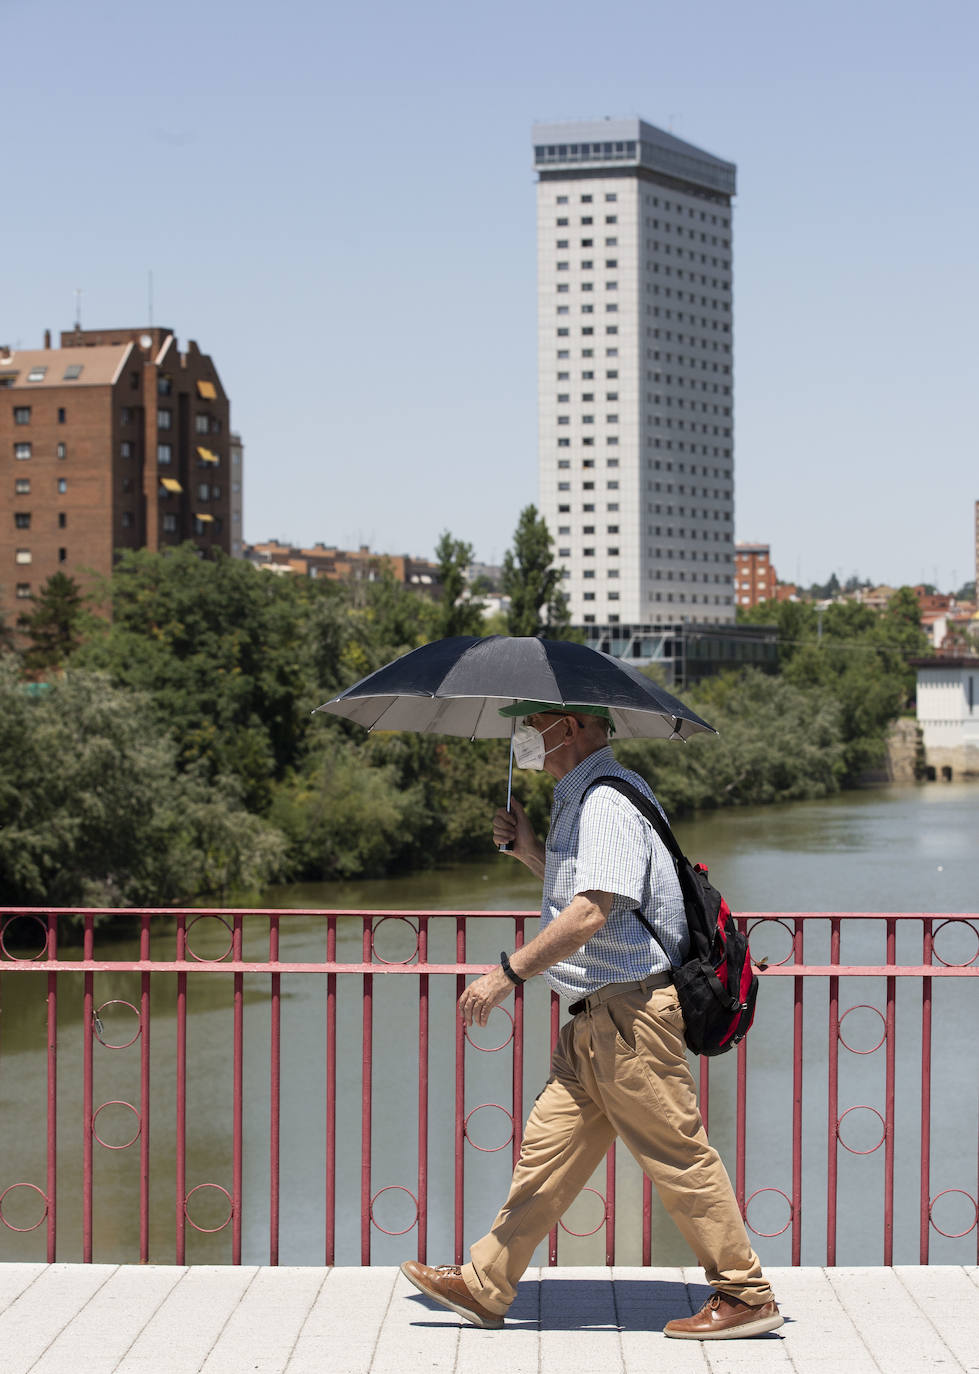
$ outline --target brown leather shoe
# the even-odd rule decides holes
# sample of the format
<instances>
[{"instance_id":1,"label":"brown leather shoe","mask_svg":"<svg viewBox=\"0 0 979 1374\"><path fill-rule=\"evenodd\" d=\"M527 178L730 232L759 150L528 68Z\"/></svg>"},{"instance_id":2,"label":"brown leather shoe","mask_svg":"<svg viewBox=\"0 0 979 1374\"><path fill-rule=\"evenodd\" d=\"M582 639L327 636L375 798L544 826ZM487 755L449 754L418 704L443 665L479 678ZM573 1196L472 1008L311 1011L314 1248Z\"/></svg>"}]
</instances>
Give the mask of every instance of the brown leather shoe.
<instances>
[{"instance_id":1,"label":"brown leather shoe","mask_svg":"<svg viewBox=\"0 0 979 1374\"><path fill-rule=\"evenodd\" d=\"M745 1338L776 1330L784 1323L774 1299L759 1306L752 1306L727 1294L715 1292L700 1311L691 1317L671 1320L664 1328L664 1336L700 1340Z\"/></svg>"},{"instance_id":2,"label":"brown leather shoe","mask_svg":"<svg viewBox=\"0 0 979 1374\"><path fill-rule=\"evenodd\" d=\"M488 1329L501 1329L504 1325L504 1317L485 1308L473 1297L462 1277L460 1266L447 1266L431 1267L416 1261L407 1261L401 1265L401 1272L422 1293L460 1316L477 1327Z\"/></svg>"}]
</instances>

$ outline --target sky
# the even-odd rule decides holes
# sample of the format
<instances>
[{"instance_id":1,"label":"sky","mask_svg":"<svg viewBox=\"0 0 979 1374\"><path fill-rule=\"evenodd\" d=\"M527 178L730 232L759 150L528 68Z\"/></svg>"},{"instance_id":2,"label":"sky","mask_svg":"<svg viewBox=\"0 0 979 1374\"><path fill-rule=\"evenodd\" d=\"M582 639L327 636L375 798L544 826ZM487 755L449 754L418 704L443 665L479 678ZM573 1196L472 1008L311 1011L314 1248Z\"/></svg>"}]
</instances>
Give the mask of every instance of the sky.
<instances>
[{"instance_id":1,"label":"sky","mask_svg":"<svg viewBox=\"0 0 979 1374\"><path fill-rule=\"evenodd\" d=\"M137 326L152 318L213 355L246 447L245 536L430 556L443 530L471 544L478 560L497 563L510 545L521 509L537 501L534 120L638 115L738 165L734 228L735 538L768 542L780 578L804 583L854 575L896 584L926 581L952 591L974 575L979 213L979 8L970 0L826 0L818 6L761 0L582 4L580 0L496 0L496 4L219 0L173 0L165 7L72 0L0 0L5 59L0 343L33 348L80 317L85 328Z\"/></svg>"}]
</instances>

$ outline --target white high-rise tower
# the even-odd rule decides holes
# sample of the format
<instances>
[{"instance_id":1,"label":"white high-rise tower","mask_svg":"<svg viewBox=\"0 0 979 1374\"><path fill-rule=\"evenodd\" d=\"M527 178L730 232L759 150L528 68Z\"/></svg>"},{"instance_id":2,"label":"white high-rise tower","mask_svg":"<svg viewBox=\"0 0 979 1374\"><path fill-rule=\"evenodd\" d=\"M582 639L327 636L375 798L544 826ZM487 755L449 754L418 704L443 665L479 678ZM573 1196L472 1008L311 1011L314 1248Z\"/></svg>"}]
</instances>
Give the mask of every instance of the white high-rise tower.
<instances>
[{"instance_id":1,"label":"white high-rise tower","mask_svg":"<svg viewBox=\"0 0 979 1374\"><path fill-rule=\"evenodd\" d=\"M533 126L538 192L539 399L540 510L549 526L576 625L619 627L733 622L734 541L731 199L735 191L735 167L636 118Z\"/></svg>"}]
</instances>

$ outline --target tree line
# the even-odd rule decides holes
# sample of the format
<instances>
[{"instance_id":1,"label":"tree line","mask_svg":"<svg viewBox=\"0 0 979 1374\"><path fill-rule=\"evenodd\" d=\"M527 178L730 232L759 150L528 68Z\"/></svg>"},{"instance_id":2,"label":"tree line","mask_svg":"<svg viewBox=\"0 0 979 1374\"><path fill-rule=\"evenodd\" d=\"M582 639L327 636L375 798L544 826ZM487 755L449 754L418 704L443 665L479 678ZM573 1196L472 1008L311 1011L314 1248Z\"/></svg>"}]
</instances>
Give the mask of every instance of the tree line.
<instances>
[{"instance_id":1,"label":"tree line","mask_svg":"<svg viewBox=\"0 0 979 1374\"><path fill-rule=\"evenodd\" d=\"M220 555L201 558L194 547L123 553L104 591L112 616L94 616L72 579L56 574L20 623L21 647L0 651L0 905L167 905L203 898L222 901L273 882L373 876L437 865L487 852L489 818L505 794L507 743L408 734L368 734L352 724L310 712L324 700L395 657L442 635L497 632L568 637L567 609L545 525L532 506L522 513L501 578L511 600L509 617L491 624L463 578L473 550L446 532L436 549L443 595L437 599L385 575L355 583L277 575ZM616 746L620 759L644 773L673 814L700 807L822 796L849 784L880 758L888 725L907 705L914 681L906 659L924 648L914 597L903 590L883 614L857 606L830 607L819 625L813 608L784 603L757 617L778 620L784 648L780 675L726 674L684 697L721 732L685 745L630 740ZM515 774L516 789L539 827L546 823L550 784L543 774Z\"/></svg>"}]
</instances>

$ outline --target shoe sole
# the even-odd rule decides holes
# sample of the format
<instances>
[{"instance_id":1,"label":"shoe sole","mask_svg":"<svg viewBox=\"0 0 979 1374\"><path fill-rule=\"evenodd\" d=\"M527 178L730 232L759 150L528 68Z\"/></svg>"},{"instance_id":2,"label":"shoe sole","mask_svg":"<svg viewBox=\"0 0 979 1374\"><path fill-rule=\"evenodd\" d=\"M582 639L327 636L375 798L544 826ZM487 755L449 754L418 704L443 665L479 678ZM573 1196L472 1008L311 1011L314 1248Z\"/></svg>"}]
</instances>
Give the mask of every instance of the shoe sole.
<instances>
[{"instance_id":1,"label":"shoe sole","mask_svg":"<svg viewBox=\"0 0 979 1374\"><path fill-rule=\"evenodd\" d=\"M402 1265L401 1272L408 1281L420 1292L443 1307L453 1312L478 1328L495 1330L503 1328L504 1322L502 1317L495 1318L491 1316L486 1319L472 1310L454 1302L451 1298L431 1290L420 1282Z\"/></svg>"},{"instance_id":2,"label":"shoe sole","mask_svg":"<svg viewBox=\"0 0 979 1374\"><path fill-rule=\"evenodd\" d=\"M776 1330L784 1324L784 1319L780 1314L771 1316L733 1326L726 1329L702 1332L684 1331L674 1331L664 1328L664 1335L671 1338L695 1340L708 1340L741 1339L763 1334Z\"/></svg>"}]
</instances>

